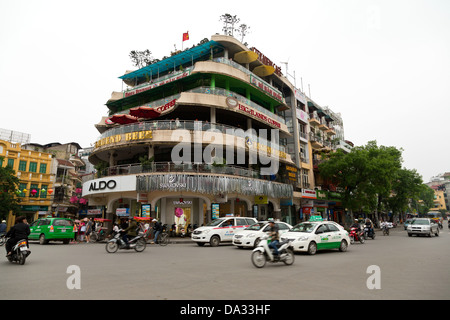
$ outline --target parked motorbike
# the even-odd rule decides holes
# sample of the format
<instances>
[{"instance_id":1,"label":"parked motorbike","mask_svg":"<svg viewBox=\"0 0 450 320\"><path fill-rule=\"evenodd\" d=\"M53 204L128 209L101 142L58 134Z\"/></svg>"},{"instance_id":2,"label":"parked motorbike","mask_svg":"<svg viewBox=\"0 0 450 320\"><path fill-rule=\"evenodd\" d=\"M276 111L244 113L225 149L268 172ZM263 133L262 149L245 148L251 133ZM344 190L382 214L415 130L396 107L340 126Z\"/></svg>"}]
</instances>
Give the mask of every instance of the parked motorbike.
<instances>
[{"instance_id":1,"label":"parked motorbike","mask_svg":"<svg viewBox=\"0 0 450 320\"><path fill-rule=\"evenodd\" d=\"M192 233L194 229L193 228L191 224L189 224L187 228L187 236L190 236Z\"/></svg>"},{"instance_id":2,"label":"parked motorbike","mask_svg":"<svg viewBox=\"0 0 450 320\"><path fill-rule=\"evenodd\" d=\"M182 237L183 239L186 235L186 228L182 225L180 224L178 225L179 231L178 235Z\"/></svg>"},{"instance_id":3,"label":"parked motorbike","mask_svg":"<svg viewBox=\"0 0 450 320\"><path fill-rule=\"evenodd\" d=\"M120 249L129 250L129 249L133 249L137 252L141 252L145 250L146 246L145 234L141 234L133 238L128 241L128 246L122 238L122 234L119 232L117 233L116 233L112 239L107 242L106 247L106 251L109 253L114 253Z\"/></svg>"},{"instance_id":4,"label":"parked motorbike","mask_svg":"<svg viewBox=\"0 0 450 320\"><path fill-rule=\"evenodd\" d=\"M279 253L278 257L275 257L273 251L269 246L269 236L267 235L262 237L258 245L253 251L251 257L252 262L255 267L260 268L264 267L267 261L273 263L279 262L283 262L287 265L292 265L295 259L293 251L291 248L291 242L289 241L280 242L278 249Z\"/></svg>"},{"instance_id":5,"label":"parked motorbike","mask_svg":"<svg viewBox=\"0 0 450 320\"><path fill-rule=\"evenodd\" d=\"M12 249L11 254L7 256L7 258L11 263L16 262L20 264L20 265L24 265L27 257L31 254L31 252L28 247L26 239L22 239L16 243Z\"/></svg>"},{"instance_id":6,"label":"parked motorbike","mask_svg":"<svg viewBox=\"0 0 450 320\"><path fill-rule=\"evenodd\" d=\"M360 243L364 243L365 241L363 234L358 228L354 227L353 226L350 230L349 235L350 239L350 243L353 244L354 244L355 241L359 241Z\"/></svg>"},{"instance_id":7,"label":"parked motorbike","mask_svg":"<svg viewBox=\"0 0 450 320\"><path fill-rule=\"evenodd\" d=\"M366 241L368 237L372 237L370 238L375 239L375 232L373 229L372 231L370 227L365 226L364 229L364 237Z\"/></svg>"}]
</instances>

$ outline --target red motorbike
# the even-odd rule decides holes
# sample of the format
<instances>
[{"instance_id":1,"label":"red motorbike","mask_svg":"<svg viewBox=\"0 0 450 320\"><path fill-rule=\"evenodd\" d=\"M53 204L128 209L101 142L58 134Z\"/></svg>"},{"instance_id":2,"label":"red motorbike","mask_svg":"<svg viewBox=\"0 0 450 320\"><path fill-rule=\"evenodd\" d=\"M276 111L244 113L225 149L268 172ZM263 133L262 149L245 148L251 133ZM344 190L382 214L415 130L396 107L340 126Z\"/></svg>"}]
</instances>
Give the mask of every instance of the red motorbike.
<instances>
[{"instance_id":1,"label":"red motorbike","mask_svg":"<svg viewBox=\"0 0 450 320\"><path fill-rule=\"evenodd\" d=\"M354 244L355 241L358 241L364 244L365 240L363 236L363 232L354 227L353 226L350 230L349 236L350 238L350 243L353 244Z\"/></svg>"}]
</instances>

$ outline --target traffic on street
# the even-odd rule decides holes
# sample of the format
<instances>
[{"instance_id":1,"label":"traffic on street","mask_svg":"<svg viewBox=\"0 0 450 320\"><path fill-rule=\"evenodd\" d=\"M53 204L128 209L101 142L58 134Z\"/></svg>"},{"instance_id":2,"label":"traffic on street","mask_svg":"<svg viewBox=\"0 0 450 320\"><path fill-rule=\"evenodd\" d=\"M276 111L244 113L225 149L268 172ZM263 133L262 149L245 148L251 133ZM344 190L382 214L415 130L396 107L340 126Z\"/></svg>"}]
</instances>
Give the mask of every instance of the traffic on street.
<instances>
[{"instance_id":1,"label":"traffic on street","mask_svg":"<svg viewBox=\"0 0 450 320\"><path fill-rule=\"evenodd\" d=\"M348 231L330 222L313 221L299 224L281 234L280 243L290 242L293 258L284 263L272 263L268 260L263 269L252 264L252 254L261 244L261 239L252 246L244 246L234 240L214 245L200 245L189 237L174 239L166 245L154 244L148 241L142 250L120 250L111 255L108 250L108 240L91 243L72 243L66 244L62 241L43 242L38 238L29 241L30 254L24 265L9 262L5 257L0 263L2 278L0 285L2 292L7 292L3 299L62 299L66 300L89 299L109 300L122 299L169 300L330 300L378 300L393 299L424 300L447 299L450 295L450 279L447 274L450 267L450 230L445 226L429 234L409 236L410 231L401 225L390 229L390 233L384 236L381 229L375 228L375 238L369 238L362 242L350 243Z\"/></svg>"}]
</instances>

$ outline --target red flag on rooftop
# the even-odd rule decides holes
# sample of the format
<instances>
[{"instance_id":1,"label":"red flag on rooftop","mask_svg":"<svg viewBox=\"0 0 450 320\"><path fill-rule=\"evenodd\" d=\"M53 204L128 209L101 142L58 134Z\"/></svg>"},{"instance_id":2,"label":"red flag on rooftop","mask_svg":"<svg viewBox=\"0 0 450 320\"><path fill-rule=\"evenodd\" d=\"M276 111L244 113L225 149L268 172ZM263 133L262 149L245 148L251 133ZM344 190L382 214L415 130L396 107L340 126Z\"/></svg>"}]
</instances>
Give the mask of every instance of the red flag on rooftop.
<instances>
[{"instance_id":1,"label":"red flag on rooftop","mask_svg":"<svg viewBox=\"0 0 450 320\"><path fill-rule=\"evenodd\" d=\"M187 33L183 33L183 41L189 40L189 32L185 32Z\"/></svg>"}]
</instances>

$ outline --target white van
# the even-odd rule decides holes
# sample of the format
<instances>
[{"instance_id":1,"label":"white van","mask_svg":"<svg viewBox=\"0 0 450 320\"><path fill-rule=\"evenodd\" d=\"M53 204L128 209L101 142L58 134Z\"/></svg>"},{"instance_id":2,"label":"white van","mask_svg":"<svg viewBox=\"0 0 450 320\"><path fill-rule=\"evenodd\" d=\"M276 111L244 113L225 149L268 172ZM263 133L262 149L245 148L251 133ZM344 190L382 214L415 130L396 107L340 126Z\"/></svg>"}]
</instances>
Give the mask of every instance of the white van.
<instances>
[{"instance_id":1,"label":"white van","mask_svg":"<svg viewBox=\"0 0 450 320\"><path fill-rule=\"evenodd\" d=\"M249 217L224 217L215 219L211 222L205 226L200 227L194 230L190 238L200 246L202 246L206 243L209 243L213 247L217 246L222 242L231 242L235 233L242 230L252 224L257 223L257 219Z\"/></svg>"}]
</instances>

